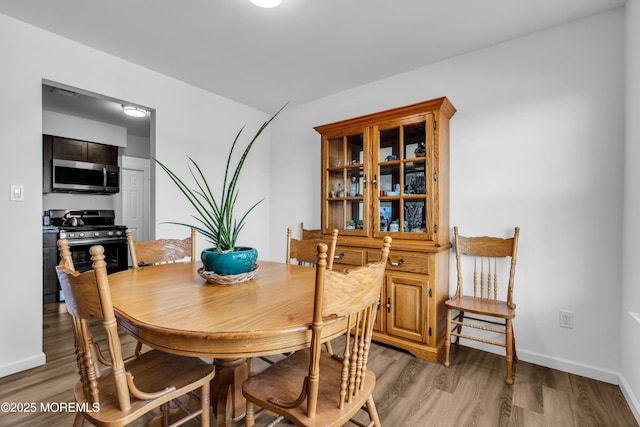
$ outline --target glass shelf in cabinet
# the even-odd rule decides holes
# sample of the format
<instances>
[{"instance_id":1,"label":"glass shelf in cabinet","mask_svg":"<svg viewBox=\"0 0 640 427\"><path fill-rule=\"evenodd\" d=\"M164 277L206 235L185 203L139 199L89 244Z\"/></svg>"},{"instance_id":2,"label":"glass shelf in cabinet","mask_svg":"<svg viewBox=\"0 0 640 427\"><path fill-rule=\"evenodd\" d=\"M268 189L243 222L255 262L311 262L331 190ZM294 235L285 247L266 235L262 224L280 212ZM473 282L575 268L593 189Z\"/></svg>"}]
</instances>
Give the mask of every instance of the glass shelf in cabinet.
<instances>
[{"instance_id":1,"label":"glass shelf in cabinet","mask_svg":"<svg viewBox=\"0 0 640 427\"><path fill-rule=\"evenodd\" d=\"M344 167L329 167L325 169L330 173L330 174L332 178L337 178L342 177L344 171Z\"/></svg>"},{"instance_id":2,"label":"glass shelf in cabinet","mask_svg":"<svg viewBox=\"0 0 640 427\"><path fill-rule=\"evenodd\" d=\"M405 171L410 172L417 172L424 171L425 169L425 164L424 160L414 159L409 160L411 161L404 161Z\"/></svg>"}]
</instances>

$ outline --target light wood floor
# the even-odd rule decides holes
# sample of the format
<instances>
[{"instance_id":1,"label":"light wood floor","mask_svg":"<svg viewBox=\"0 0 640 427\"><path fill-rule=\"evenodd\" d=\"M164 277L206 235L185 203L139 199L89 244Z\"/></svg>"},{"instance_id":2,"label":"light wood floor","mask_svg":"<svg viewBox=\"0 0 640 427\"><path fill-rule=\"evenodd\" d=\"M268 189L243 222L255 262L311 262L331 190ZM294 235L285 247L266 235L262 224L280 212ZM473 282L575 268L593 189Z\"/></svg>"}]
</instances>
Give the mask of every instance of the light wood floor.
<instances>
[{"instance_id":1,"label":"light wood floor","mask_svg":"<svg viewBox=\"0 0 640 427\"><path fill-rule=\"evenodd\" d=\"M396 349L374 344L370 356L369 367L377 373L377 383L374 396L382 424L386 427L409 426L547 426L578 427L593 426L622 427L638 425L618 386L612 385L521 361L515 364L515 384L509 387L504 381L504 357L464 347L454 350L451 367L423 361ZM72 390L77 377L70 321L63 304L46 304L44 308L43 326L44 350L47 356L46 365L0 379L0 402L35 403L37 411L12 414L0 412L0 426L50 427L71 425L75 414L57 408L61 402L73 402ZM128 335L122 335L124 354L131 354L135 343ZM255 359L252 369L259 370L264 366L260 360ZM145 418L131 425L136 427L145 425L150 418ZM41 411L41 405L53 404L46 413ZM243 426L243 421L238 421L233 427ZM267 420L263 418L258 425L264 425ZM285 420L278 425L289 424Z\"/></svg>"}]
</instances>

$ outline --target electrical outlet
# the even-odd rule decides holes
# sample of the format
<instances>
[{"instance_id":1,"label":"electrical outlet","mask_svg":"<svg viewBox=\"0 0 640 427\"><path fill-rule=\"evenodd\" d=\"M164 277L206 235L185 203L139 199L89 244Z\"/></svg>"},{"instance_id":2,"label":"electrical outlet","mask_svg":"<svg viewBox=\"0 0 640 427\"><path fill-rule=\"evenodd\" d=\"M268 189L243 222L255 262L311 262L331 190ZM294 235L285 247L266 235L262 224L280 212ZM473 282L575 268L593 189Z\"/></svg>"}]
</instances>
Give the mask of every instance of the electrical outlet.
<instances>
[{"instance_id":1,"label":"electrical outlet","mask_svg":"<svg viewBox=\"0 0 640 427\"><path fill-rule=\"evenodd\" d=\"M573 328L573 312L566 310L560 310L559 315L559 325L560 327L569 328Z\"/></svg>"}]
</instances>

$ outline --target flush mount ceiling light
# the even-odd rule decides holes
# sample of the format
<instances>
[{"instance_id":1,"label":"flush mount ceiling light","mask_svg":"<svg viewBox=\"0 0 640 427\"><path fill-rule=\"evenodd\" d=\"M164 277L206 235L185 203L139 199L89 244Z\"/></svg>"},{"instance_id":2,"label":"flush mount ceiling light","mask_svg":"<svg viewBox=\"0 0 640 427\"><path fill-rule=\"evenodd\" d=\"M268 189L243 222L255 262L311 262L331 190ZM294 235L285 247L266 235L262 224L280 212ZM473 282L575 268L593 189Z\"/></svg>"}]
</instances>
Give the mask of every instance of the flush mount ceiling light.
<instances>
[{"instance_id":1,"label":"flush mount ceiling light","mask_svg":"<svg viewBox=\"0 0 640 427\"><path fill-rule=\"evenodd\" d=\"M122 107L124 114L134 117L145 117L147 113L147 111L136 107L130 106L126 106L122 105Z\"/></svg>"},{"instance_id":2,"label":"flush mount ceiling light","mask_svg":"<svg viewBox=\"0 0 640 427\"><path fill-rule=\"evenodd\" d=\"M250 0L253 4L259 7L266 8L272 8L277 6L281 4L283 0Z\"/></svg>"}]
</instances>

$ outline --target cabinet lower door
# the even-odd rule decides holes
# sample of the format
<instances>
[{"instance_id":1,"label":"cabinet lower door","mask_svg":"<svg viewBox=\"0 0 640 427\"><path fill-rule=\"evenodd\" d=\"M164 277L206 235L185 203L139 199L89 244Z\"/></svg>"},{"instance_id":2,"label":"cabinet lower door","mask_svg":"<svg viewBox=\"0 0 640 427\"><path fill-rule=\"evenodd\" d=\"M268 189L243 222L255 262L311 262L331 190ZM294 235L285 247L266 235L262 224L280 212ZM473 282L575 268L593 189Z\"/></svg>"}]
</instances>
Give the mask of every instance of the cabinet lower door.
<instances>
[{"instance_id":1,"label":"cabinet lower door","mask_svg":"<svg viewBox=\"0 0 640 427\"><path fill-rule=\"evenodd\" d=\"M386 300L381 308L385 311L386 335L427 343L429 327L428 323L429 315L428 293L429 285L427 276L397 273L386 274Z\"/></svg>"}]
</instances>

